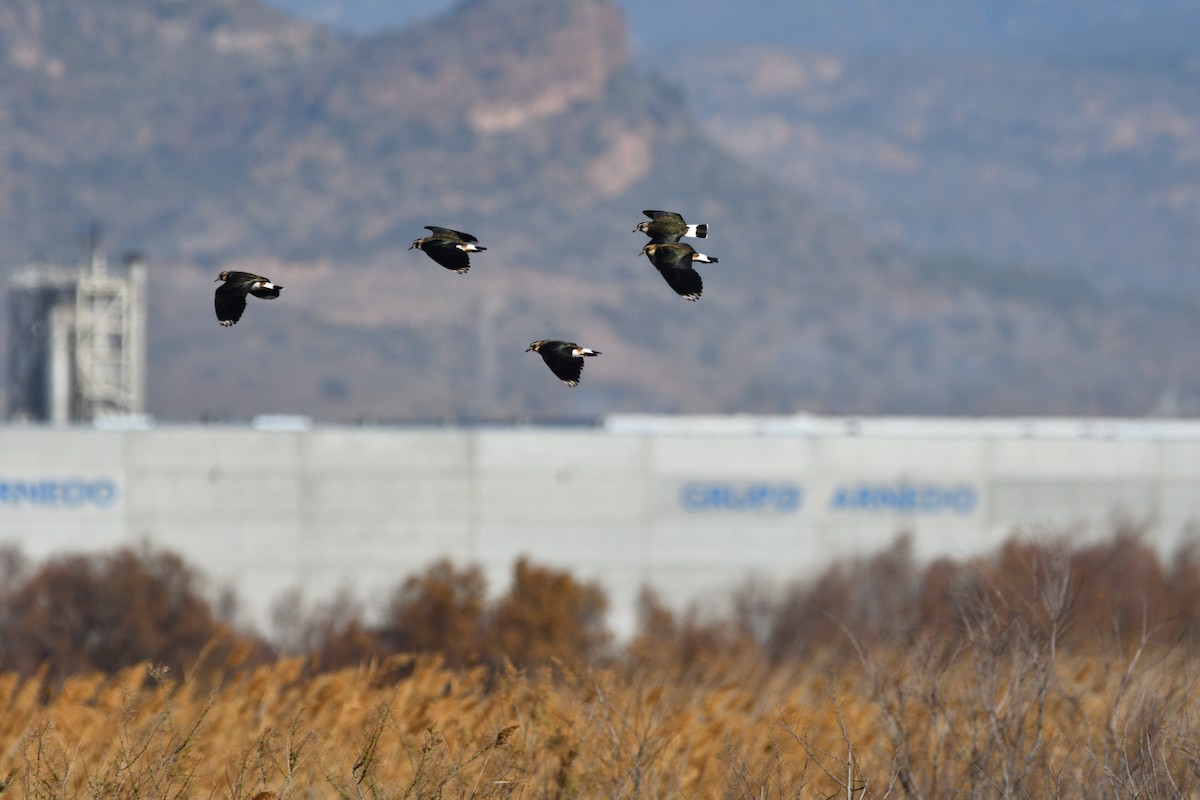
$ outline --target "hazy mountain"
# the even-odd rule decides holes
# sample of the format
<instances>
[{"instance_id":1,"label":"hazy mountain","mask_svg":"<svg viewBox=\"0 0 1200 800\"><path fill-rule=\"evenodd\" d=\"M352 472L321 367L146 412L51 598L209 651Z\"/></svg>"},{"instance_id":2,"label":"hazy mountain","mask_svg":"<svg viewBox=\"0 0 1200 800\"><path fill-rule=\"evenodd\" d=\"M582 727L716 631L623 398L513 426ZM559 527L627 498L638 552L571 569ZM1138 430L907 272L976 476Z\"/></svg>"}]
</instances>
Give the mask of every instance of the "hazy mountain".
<instances>
[{"instance_id":1,"label":"hazy mountain","mask_svg":"<svg viewBox=\"0 0 1200 800\"><path fill-rule=\"evenodd\" d=\"M682 81L707 132L732 151L800 191L848 214L874 237L922 250L959 252L1089 276L1110 285L1172 292L1200 290L1200 241L1200 62L1115 67L1020 58L990 59L908 54L849 56L745 46L705 55L682 51L656 61L656 66Z\"/></svg>"},{"instance_id":2,"label":"hazy mountain","mask_svg":"<svg viewBox=\"0 0 1200 800\"><path fill-rule=\"evenodd\" d=\"M786 186L787 174L722 150L698 125L682 89L634 68L623 14L612 0L475 0L447 16L386 33L354 38L291 19L249 0L0 1L0 230L8 255L65 250L71 232L103 219L113 249L142 248L152 259L149 406L168 419L299 411L325 419L564 418L618 411L1041 413L1144 413L1168 396L1184 407L1200 396L1199 316L1190 301L1102 291L1082 276L1041 275L977 259L928 260L880 246L842 215ZM705 295L695 304L676 297L638 252L646 239L631 231L643 208L674 208L712 228L701 248L722 261L704 269ZM212 313L213 278L219 268L251 268L288 287L279 301L252 303L237 327L220 329ZM466 276L447 272L408 246L427 223L474 231L488 248ZM567 390L524 347L547 336L576 339L605 353L589 362L581 387Z\"/></svg>"}]
</instances>

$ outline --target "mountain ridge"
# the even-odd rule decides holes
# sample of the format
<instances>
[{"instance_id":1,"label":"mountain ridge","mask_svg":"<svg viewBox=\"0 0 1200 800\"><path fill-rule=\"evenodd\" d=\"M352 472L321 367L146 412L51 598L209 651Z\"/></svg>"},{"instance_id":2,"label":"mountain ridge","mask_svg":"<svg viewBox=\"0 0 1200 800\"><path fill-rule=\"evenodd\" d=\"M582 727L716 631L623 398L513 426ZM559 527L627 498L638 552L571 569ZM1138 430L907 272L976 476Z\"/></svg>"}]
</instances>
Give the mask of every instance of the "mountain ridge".
<instances>
[{"instance_id":1,"label":"mountain ridge","mask_svg":"<svg viewBox=\"0 0 1200 800\"><path fill-rule=\"evenodd\" d=\"M586 418L619 411L919 413L1146 413L1164 396L1200 397L1193 342L1200 328L1190 306L1165 311L1135 297L1119 305L1080 290L1080 304L995 289L991 266L960 262L950 282L913 254L868 239L850 220L725 150L701 128L683 90L634 66L618 6L607 0L476 1L421 27L358 39L307 28L282 40L254 38L263 8L249 0L207 0L178 20L172 3L126 0L109 11L145 14L156 24L130 29L158 31L164 21L184 26L178 64L166 45L145 45L146 59L163 70L146 77L136 47L125 60L101 61L83 85L8 60L0 125L0 233L33 252L49 217L104 220L111 240L150 254L149 410L169 419L230 419L270 412L302 413L327 421ZM680 301L639 253L645 237L631 231L643 208L672 208L712 229L703 249L722 262L702 269L705 294L696 304ZM233 330L217 327L210 298L217 268L256 271L288 287L279 301L254 306ZM467 275L450 274L407 246L428 223L471 231L485 247ZM578 389L562 388L524 348L539 337L584 341L604 352ZM256 41L258 49L216 51L214 30L233 41ZM76 0L54 0L67 26ZM67 67L85 57L62 52Z\"/></svg>"},{"instance_id":2,"label":"mountain ridge","mask_svg":"<svg viewBox=\"0 0 1200 800\"><path fill-rule=\"evenodd\" d=\"M877 238L917 250L961 252L1086 276L1112 285L1200 293L1194 265L1200 242L1195 222L1200 216L1200 93L1185 72L1143 64L1129 68L1044 62L1015 57L982 60L946 55L893 55L849 56L745 46L703 59L683 51L655 62L678 70L707 134L760 169L770 169L796 191L823 198Z\"/></svg>"}]
</instances>

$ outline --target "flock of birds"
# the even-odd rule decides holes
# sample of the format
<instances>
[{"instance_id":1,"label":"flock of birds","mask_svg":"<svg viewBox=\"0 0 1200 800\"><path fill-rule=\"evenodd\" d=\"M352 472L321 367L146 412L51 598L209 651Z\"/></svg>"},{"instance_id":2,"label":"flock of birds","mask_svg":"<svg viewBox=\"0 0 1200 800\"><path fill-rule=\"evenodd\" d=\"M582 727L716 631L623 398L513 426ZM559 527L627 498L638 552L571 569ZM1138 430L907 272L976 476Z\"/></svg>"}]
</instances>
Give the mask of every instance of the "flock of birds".
<instances>
[{"instance_id":1,"label":"flock of birds","mask_svg":"<svg viewBox=\"0 0 1200 800\"><path fill-rule=\"evenodd\" d=\"M718 263L718 259L696 251L691 245L679 241L684 237L703 239L709 234L707 224L688 224L680 214L671 211L645 210L648 221L639 222L634 231L644 233L651 238L641 251L660 273L672 290L687 300L696 301L703 291L702 279L692 266L696 263ZM284 287L264 277L246 271L221 271L216 280L223 283L216 289L214 302L217 319L222 326L231 327L240 319L245 309L248 295L263 299L277 299ZM414 240L409 249L419 249L444 268L462 274L470 269L470 254L487 251L473 235L443 227L427 225L431 235ZM540 339L531 343L526 351L538 353L555 376L569 387L578 386L585 358L600 355L599 351L564 340Z\"/></svg>"}]
</instances>

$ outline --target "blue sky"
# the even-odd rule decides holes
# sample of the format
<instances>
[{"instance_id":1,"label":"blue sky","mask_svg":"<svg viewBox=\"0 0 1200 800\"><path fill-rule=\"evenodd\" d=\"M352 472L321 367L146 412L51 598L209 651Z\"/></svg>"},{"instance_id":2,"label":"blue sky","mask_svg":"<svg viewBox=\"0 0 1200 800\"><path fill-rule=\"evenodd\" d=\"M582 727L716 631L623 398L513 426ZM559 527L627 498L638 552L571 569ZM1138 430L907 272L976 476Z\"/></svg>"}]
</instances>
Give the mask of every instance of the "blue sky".
<instances>
[{"instance_id":1,"label":"blue sky","mask_svg":"<svg viewBox=\"0 0 1200 800\"><path fill-rule=\"evenodd\" d=\"M752 42L841 51L862 50L918 50L992 55L1024 51L1046 55L1092 48L1143 51L1171 49L1195 52L1200 46L1200 0L835 0L669 0L622 0L636 49ZM351 32L366 33L444 12L458 3L452 0L266 0L289 11Z\"/></svg>"}]
</instances>

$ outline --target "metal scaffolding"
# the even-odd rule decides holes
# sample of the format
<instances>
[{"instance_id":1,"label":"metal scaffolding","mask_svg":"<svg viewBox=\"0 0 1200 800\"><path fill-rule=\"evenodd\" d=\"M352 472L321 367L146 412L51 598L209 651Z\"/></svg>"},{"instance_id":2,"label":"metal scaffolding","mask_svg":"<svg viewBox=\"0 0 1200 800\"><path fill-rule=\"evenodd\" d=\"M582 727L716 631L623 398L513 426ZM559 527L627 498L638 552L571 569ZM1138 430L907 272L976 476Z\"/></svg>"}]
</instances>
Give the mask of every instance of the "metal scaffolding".
<instances>
[{"instance_id":1,"label":"metal scaffolding","mask_svg":"<svg viewBox=\"0 0 1200 800\"><path fill-rule=\"evenodd\" d=\"M7 388L7 415L10 420L44 421L59 424L144 413L145 385L145 262L137 255L126 259L121 273L112 273L95 235L83 264L77 267L33 261L15 272L9 284L9 326Z\"/></svg>"}]
</instances>

